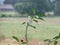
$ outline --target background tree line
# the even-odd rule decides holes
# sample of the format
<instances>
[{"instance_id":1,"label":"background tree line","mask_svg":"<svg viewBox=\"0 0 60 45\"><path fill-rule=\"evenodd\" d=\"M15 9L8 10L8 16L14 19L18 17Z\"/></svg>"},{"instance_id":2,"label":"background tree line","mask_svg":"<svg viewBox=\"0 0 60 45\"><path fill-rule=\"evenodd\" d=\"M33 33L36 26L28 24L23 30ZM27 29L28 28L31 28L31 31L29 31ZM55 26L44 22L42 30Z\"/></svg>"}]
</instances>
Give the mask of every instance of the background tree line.
<instances>
[{"instance_id":1,"label":"background tree line","mask_svg":"<svg viewBox=\"0 0 60 45\"><path fill-rule=\"evenodd\" d=\"M42 13L43 14L47 11L52 11L54 8L53 4L49 1L51 0L44 0L46 1L42 0L5 0L4 3L4 4L8 3L6 4L11 4L15 7L16 11L20 12L18 13L23 13L23 14L27 12L31 13L32 15L32 10L33 8L37 10L37 13Z\"/></svg>"},{"instance_id":2,"label":"background tree line","mask_svg":"<svg viewBox=\"0 0 60 45\"><path fill-rule=\"evenodd\" d=\"M5 0L4 3L4 4L8 3L6 4L11 4L15 6L16 11L18 11L20 13L26 13L27 10L29 10L30 14L33 7L34 8L37 10L37 13L44 13L50 11L54 11L55 13L55 15L60 15L59 11L60 13L60 5L59 7L60 3L60 0L52 0L52 3L51 0Z\"/></svg>"}]
</instances>

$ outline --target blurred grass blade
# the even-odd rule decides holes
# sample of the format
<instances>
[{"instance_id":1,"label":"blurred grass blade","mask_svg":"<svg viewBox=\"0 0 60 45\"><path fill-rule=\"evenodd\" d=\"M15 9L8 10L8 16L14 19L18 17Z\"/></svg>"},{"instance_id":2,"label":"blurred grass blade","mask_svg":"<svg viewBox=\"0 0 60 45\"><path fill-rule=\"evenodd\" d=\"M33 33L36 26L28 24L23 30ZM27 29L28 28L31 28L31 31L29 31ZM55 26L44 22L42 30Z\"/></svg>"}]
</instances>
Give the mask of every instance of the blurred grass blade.
<instances>
[{"instance_id":1,"label":"blurred grass blade","mask_svg":"<svg viewBox=\"0 0 60 45\"><path fill-rule=\"evenodd\" d=\"M59 39L60 37L60 31L59 33Z\"/></svg>"},{"instance_id":2,"label":"blurred grass blade","mask_svg":"<svg viewBox=\"0 0 60 45\"><path fill-rule=\"evenodd\" d=\"M44 19L40 17L41 18L37 18L44 21Z\"/></svg>"},{"instance_id":3,"label":"blurred grass blade","mask_svg":"<svg viewBox=\"0 0 60 45\"><path fill-rule=\"evenodd\" d=\"M52 38L56 40L59 39L59 36L55 36L56 37Z\"/></svg>"},{"instance_id":4,"label":"blurred grass blade","mask_svg":"<svg viewBox=\"0 0 60 45\"><path fill-rule=\"evenodd\" d=\"M44 42L46 41L50 41L50 39L45 39Z\"/></svg>"},{"instance_id":5,"label":"blurred grass blade","mask_svg":"<svg viewBox=\"0 0 60 45\"><path fill-rule=\"evenodd\" d=\"M36 17L36 16L33 18L43 20L43 21L45 20L41 17Z\"/></svg>"},{"instance_id":6,"label":"blurred grass blade","mask_svg":"<svg viewBox=\"0 0 60 45\"><path fill-rule=\"evenodd\" d=\"M57 45L58 42L56 41L54 41L54 45Z\"/></svg>"},{"instance_id":7,"label":"blurred grass blade","mask_svg":"<svg viewBox=\"0 0 60 45\"><path fill-rule=\"evenodd\" d=\"M38 21L34 19L32 20L37 23L38 23Z\"/></svg>"},{"instance_id":8,"label":"blurred grass blade","mask_svg":"<svg viewBox=\"0 0 60 45\"><path fill-rule=\"evenodd\" d=\"M19 40L16 36L12 36L14 40L15 39L18 43L19 41Z\"/></svg>"},{"instance_id":9,"label":"blurred grass blade","mask_svg":"<svg viewBox=\"0 0 60 45\"><path fill-rule=\"evenodd\" d=\"M32 25L28 25L31 27L35 29L36 29L36 27Z\"/></svg>"},{"instance_id":10,"label":"blurred grass blade","mask_svg":"<svg viewBox=\"0 0 60 45\"><path fill-rule=\"evenodd\" d=\"M22 42L22 44L27 44L27 42Z\"/></svg>"},{"instance_id":11,"label":"blurred grass blade","mask_svg":"<svg viewBox=\"0 0 60 45\"><path fill-rule=\"evenodd\" d=\"M26 24L26 22L21 23L24 24Z\"/></svg>"}]
</instances>

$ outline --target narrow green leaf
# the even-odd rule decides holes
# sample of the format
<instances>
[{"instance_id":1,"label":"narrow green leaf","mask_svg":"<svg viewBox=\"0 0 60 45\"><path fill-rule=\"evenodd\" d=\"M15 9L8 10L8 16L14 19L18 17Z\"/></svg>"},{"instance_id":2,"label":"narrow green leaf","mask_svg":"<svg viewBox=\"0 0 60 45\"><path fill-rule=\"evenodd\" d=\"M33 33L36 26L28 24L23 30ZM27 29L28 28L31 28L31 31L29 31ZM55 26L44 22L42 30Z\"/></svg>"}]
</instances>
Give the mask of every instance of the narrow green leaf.
<instances>
[{"instance_id":1,"label":"narrow green leaf","mask_svg":"<svg viewBox=\"0 0 60 45\"><path fill-rule=\"evenodd\" d=\"M33 18L39 19L44 21L45 20L41 17L35 17Z\"/></svg>"},{"instance_id":2,"label":"narrow green leaf","mask_svg":"<svg viewBox=\"0 0 60 45\"><path fill-rule=\"evenodd\" d=\"M59 36L55 36L56 37L52 38L56 40L59 39Z\"/></svg>"},{"instance_id":3,"label":"narrow green leaf","mask_svg":"<svg viewBox=\"0 0 60 45\"><path fill-rule=\"evenodd\" d=\"M44 19L40 17L41 18L37 18L44 21Z\"/></svg>"},{"instance_id":4,"label":"narrow green leaf","mask_svg":"<svg viewBox=\"0 0 60 45\"><path fill-rule=\"evenodd\" d=\"M46 39L43 41L48 41L49 43L50 39Z\"/></svg>"},{"instance_id":5,"label":"narrow green leaf","mask_svg":"<svg viewBox=\"0 0 60 45\"><path fill-rule=\"evenodd\" d=\"M59 33L59 39L60 37L60 31Z\"/></svg>"},{"instance_id":6,"label":"narrow green leaf","mask_svg":"<svg viewBox=\"0 0 60 45\"><path fill-rule=\"evenodd\" d=\"M26 24L26 22L21 23L24 24Z\"/></svg>"},{"instance_id":7,"label":"narrow green leaf","mask_svg":"<svg viewBox=\"0 0 60 45\"><path fill-rule=\"evenodd\" d=\"M38 21L34 19L32 20L35 21L37 24Z\"/></svg>"},{"instance_id":8,"label":"narrow green leaf","mask_svg":"<svg viewBox=\"0 0 60 45\"><path fill-rule=\"evenodd\" d=\"M19 41L19 40L16 36L12 36L14 40L15 39L18 43Z\"/></svg>"},{"instance_id":9,"label":"narrow green leaf","mask_svg":"<svg viewBox=\"0 0 60 45\"><path fill-rule=\"evenodd\" d=\"M57 45L58 42L56 41L54 41L54 45Z\"/></svg>"},{"instance_id":10,"label":"narrow green leaf","mask_svg":"<svg viewBox=\"0 0 60 45\"><path fill-rule=\"evenodd\" d=\"M31 27L35 29L36 29L36 27L32 25L28 25Z\"/></svg>"},{"instance_id":11,"label":"narrow green leaf","mask_svg":"<svg viewBox=\"0 0 60 45\"><path fill-rule=\"evenodd\" d=\"M22 44L27 44L27 42L22 42Z\"/></svg>"}]
</instances>

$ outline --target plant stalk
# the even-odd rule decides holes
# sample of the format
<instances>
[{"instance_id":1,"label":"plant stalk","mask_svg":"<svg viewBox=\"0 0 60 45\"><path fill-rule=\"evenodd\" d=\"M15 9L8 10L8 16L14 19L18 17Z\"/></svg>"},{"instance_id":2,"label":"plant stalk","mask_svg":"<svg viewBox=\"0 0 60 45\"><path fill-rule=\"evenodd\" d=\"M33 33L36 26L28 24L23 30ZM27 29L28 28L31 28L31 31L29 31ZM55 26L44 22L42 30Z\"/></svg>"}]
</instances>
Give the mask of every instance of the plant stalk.
<instances>
[{"instance_id":1,"label":"plant stalk","mask_svg":"<svg viewBox=\"0 0 60 45\"><path fill-rule=\"evenodd\" d=\"M27 22L26 30L25 34L26 42L27 44L25 45L28 45L28 29L29 23Z\"/></svg>"}]
</instances>

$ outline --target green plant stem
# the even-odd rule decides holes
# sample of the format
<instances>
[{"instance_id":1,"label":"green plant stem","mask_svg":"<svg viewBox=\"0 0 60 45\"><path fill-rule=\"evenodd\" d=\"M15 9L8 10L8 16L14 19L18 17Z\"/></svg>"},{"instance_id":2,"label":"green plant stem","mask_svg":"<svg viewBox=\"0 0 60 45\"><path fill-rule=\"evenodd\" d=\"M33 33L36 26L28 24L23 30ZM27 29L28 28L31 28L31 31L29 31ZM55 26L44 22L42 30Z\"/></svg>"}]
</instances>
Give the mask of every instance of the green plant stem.
<instances>
[{"instance_id":1,"label":"green plant stem","mask_svg":"<svg viewBox=\"0 0 60 45\"><path fill-rule=\"evenodd\" d=\"M27 45L28 45L28 29L29 23L27 22L26 30L25 35Z\"/></svg>"}]
</instances>

